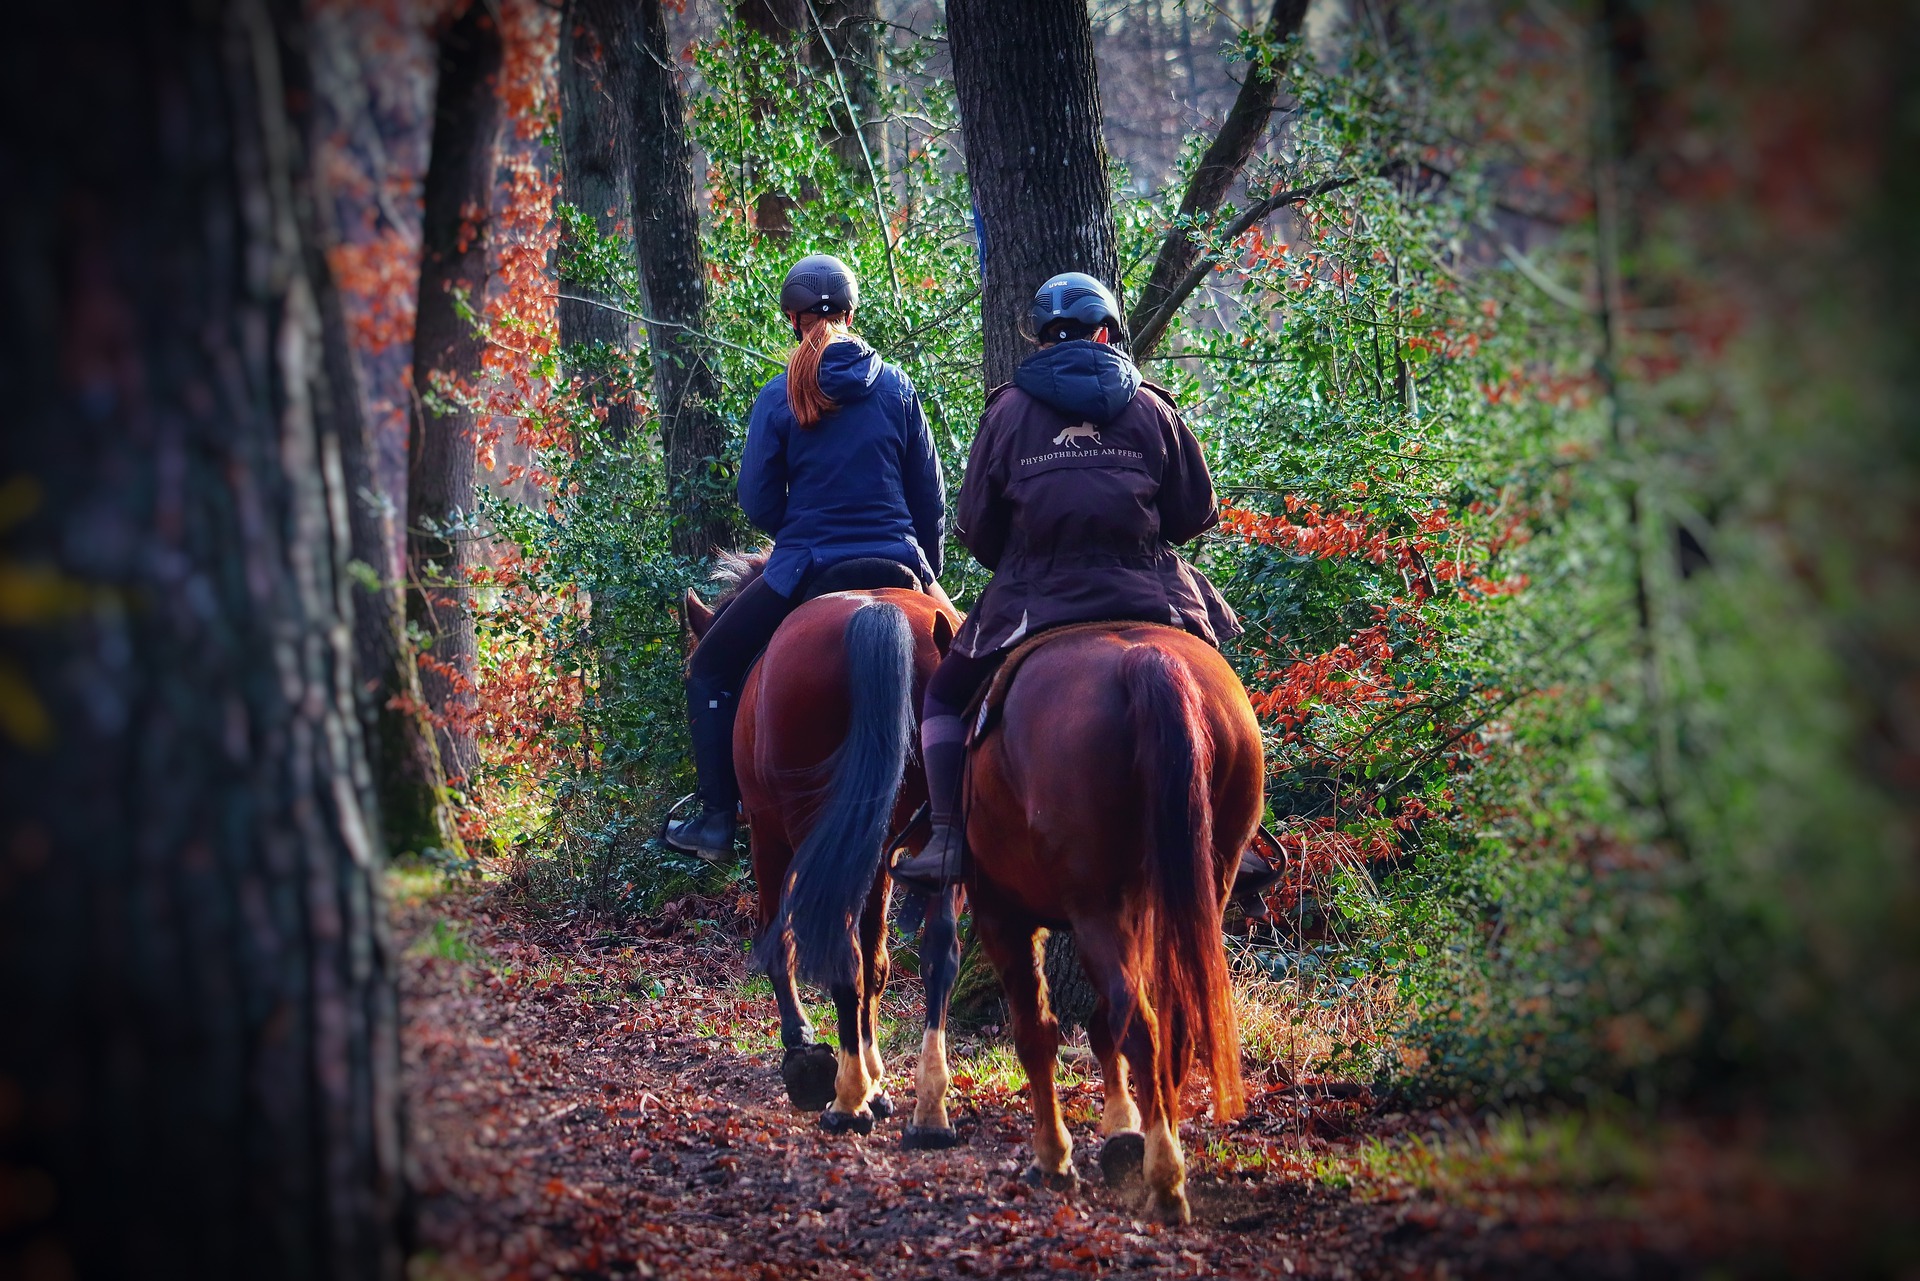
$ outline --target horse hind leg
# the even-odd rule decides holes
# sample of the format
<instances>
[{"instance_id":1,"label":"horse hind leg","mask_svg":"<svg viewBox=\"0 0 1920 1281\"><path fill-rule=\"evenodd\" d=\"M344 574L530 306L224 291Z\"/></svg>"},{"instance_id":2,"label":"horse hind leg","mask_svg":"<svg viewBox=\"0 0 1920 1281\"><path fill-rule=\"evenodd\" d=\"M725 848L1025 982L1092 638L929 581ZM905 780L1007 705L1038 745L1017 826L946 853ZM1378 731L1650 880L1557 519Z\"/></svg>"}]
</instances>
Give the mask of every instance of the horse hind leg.
<instances>
[{"instance_id":1,"label":"horse hind leg","mask_svg":"<svg viewBox=\"0 0 1920 1281\"><path fill-rule=\"evenodd\" d=\"M1140 1100L1144 1131L1143 1172L1147 1186L1146 1211L1151 1216L1171 1225L1185 1225L1192 1219L1185 1191L1184 1162L1176 1134L1178 1093L1156 1073L1156 1038L1169 1033L1159 1027L1154 1009L1143 998L1139 1000L1122 1042Z\"/></svg>"},{"instance_id":2,"label":"horse hind leg","mask_svg":"<svg viewBox=\"0 0 1920 1281\"><path fill-rule=\"evenodd\" d=\"M863 1135L871 1132L875 1116L867 1105L874 1087L863 1051L861 1028L863 999L857 984L835 984L831 990L836 1010L840 1045L833 1101L821 1115L819 1125L830 1134L858 1133Z\"/></svg>"},{"instance_id":3,"label":"horse hind leg","mask_svg":"<svg viewBox=\"0 0 1920 1281\"><path fill-rule=\"evenodd\" d=\"M921 972L926 1000L926 1024L916 1071L916 1094L914 1115L903 1136L903 1146L912 1149L946 1149L958 1144L958 1136L949 1120L944 1100L951 1084L946 1045L946 1026L949 1002L960 961L957 888L949 885L929 902L920 945Z\"/></svg>"},{"instance_id":4,"label":"horse hind leg","mask_svg":"<svg viewBox=\"0 0 1920 1281\"><path fill-rule=\"evenodd\" d=\"M756 831L753 835L753 855L756 879L760 887L760 937L756 945L756 960L769 979L778 1009L783 1053L780 1072L789 1100L799 1111L818 1112L833 1100L836 1062L833 1050L817 1042L816 1034L797 996L792 971L792 956L784 938L771 937L771 925L776 915L779 891L792 850L772 844Z\"/></svg>"},{"instance_id":5,"label":"horse hind leg","mask_svg":"<svg viewBox=\"0 0 1920 1281\"><path fill-rule=\"evenodd\" d=\"M884 1068L880 1050L881 1002L890 974L890 960L887 949L885 931L887 906L885 889L877 886L870 896L866 916L862 923L863 980L860 1007L860 1052L870 1084L867 1106L878 1121L893 1116L894 1106L882 1091Z\"/></svg>"},{"instance_id":6,"label":"horse hind leg","mask_svg":"<svg viewBox=\"0 0 1920 1281\"><path fill-rule=\"evenodd\" d=\"M1012 1015L1016 1052L1028 1077L1034 1116L1032 1139L1034 1162L1024 1177L1032 1184L1068 1191L1078 1182L1071 1164L1072 1143L1059 1112L1054 1076L1059 1037L1057 1023L1048 1007L1037 933L1032 927L1014 927L982 916L976 918L980 940L1000 975Z\"/></svg>"},{"instance_id":7,"label":"horse hind leg","mask_svg":"<svg viewBox=\"0 0 1920 1281\"><path fill-rule=\"evenodd\" d=\"M1141 1001L1127 974L1119 942L1109 931L1085 925L1077 933L1080 957L1100 997L1088 1030L1090 1044L1101 1067L1104 1099L1099 1129L1103 1139L1099 1157L1103 1178L1110 1187L1126 1186L1140 1178L1144 1168L1146 1144L1141 1115L1133 1097L1128 1060L1121 1047L1121 1038L1130 1030Z\"/></svg>"}]
</instances>

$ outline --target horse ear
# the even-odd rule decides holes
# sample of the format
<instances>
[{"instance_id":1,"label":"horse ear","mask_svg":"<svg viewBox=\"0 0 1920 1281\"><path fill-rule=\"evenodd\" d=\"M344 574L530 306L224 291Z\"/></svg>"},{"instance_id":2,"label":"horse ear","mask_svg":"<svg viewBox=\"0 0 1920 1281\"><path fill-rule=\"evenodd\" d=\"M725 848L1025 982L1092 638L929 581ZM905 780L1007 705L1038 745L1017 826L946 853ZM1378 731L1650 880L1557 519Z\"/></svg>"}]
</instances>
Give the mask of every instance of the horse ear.
<instances>
[{"instance_id":1,"label":"horse ear","mask_svg":"<svg viewBox=\"0 0 1920 1281\"><path fill-rule=\"evenodd\" d=\"M948 616L943 612L936 612L932 628L932 638L939 654L944 659L949 651L955 636L954 626Z\"/></svg>"},{"instance_id":2,"label":"horse ear","mask_svg":"<svg viewBox=\"0 0 1920 1281\"><path fill-rule=\"evenodd\" d=\"M683 612L686 625L696 639L703 638L713 621L715 613L692 589L688 589L683 600Z\"/></svg>"}]
</instances>

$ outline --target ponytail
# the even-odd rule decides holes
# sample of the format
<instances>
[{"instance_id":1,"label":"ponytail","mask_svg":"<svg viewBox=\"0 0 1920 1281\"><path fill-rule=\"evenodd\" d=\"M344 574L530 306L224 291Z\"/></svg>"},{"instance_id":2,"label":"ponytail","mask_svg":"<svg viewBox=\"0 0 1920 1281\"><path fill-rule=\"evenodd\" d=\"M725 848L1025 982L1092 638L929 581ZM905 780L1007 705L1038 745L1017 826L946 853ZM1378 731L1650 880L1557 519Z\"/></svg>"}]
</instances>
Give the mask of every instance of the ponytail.
<instances>
[{"instance_id":1,"label":"ponytail","mask_svg":"<svg viewBox=\"0 0 1920 1281\"><path fill-rule=\"evenodd\" d=\"M824 415L837 409L838 405L821 391L819 383L819 366L825 350L833 341L850 334L848 314L825 316L815 313L801 313L794 319L801 337L787 364L787 395L790 408L795 418L803 428L813 428Z\"/></svg>"}]
</instances>

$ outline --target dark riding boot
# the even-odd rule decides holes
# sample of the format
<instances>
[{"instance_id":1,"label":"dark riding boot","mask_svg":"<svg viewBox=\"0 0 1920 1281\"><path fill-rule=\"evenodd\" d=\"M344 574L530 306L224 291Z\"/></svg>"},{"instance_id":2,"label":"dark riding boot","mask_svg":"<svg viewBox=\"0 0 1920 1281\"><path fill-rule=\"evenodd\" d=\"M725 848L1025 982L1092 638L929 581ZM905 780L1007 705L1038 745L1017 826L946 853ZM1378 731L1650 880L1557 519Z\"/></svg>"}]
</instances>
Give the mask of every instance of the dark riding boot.
<instances>
[{"instance_id":1,"label":"dark riding boot","mask_svg":"<svg viewBox=\"0 0 1920 1281\"><path fill-rule=\"evenodd\" d=\"M923 728L922 754L927 778L932 833L923 851L896 862L891 873L895 880L932 894L961 879L963 871L964 836L955 823L966 753L963 722L960 717L928 717Z\"/></svg>"},{"instance_id":2,"label":"dark riding boot","mask_svg":"<svg viewBox=\"0 0 1920 1281\"><path fill-rule=\"evenodd\" d=\"M686 686L691 743L703 812L692 818L668 822L662 838L671 847L719 864L731 857L737 824L738 788L734 773L732 755L734 707L732 694L690 679Z\"/></svg>"}]
</instances>

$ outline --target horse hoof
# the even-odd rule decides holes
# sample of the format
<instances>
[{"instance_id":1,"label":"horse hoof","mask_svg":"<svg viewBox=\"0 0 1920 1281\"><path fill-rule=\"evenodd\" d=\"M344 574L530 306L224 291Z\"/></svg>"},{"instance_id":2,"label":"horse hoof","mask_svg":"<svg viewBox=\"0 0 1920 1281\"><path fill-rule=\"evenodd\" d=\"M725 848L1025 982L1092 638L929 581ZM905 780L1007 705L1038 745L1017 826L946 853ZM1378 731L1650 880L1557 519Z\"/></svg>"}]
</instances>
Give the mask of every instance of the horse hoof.
<instances>
[{"instance_id":1,"label":"horse hoof","mask_svg":"<svg viewBox=\"0 0 1920 1281\"><path fill-rule=\"evenodd\" d=\"M1188 1201L1183 1191L1166 1196L1150 1193L1147 1199L1147 1217L1167 1226L1177 1227L1190 1225L1191 1213Z\"/></svg>"},{"instance_id":2,"label":"horse hoof","mask_svg":"<svg viewBox=\"0 0 1920 1281\"><path fill-rule=\"evenodd\" d=\"M1146 1145L1144 1135L1136 1131L1119 1131L1106 1138L1099 1153L1099 1163L1105 1183L1110 1187L1120 1186L1140 1177L1143 1171Z\"/></svg>"},{"instance_id":3,"label":"horse hoof","mask_svg":"<svg viewBox=\"0 0 1920 1281\"><path fill-rule=\"evenodd\" d=\"M1027 1168L1021 1179L1028 1185L1062 1193L1074 1191L1078 1185L1078 1177L1070 1167L1058 1172L1044 1170L1037 1162Z\"/></svg>"},{"instance_id":4,"label":"horse hoof","mask_svg":"<svg viewBox=\"0 0 1920 1281\"><path fill-rule=\"evenodd\" d=\"M902 1148L909 1150L944 1150L958 1146L960 1140L956 1130L950 1127L938 1126L919 1126L910 1124L905 1129L902 1140Z\"/></svg>"},{"instance_id":5,"label":"horse hoof","mask_svg":"<svg viewBox=\"0 0 1920 1281\"><path fill-rule=\"evenodd\" d=\"M781 1075L791 1102L799 1110L818 1113L835 1099L838 1064L835 1052L822 1044L790 1047L782 1058Z\"/></svg>"},{"instance_id":6,"label":"horse hoof","mask_svg":"<svg viewBox=\"0 0 1920 1281\"><path fill-rule=\"evenodd\" d=\"M828 1134L838 1136L851 1132L866 1135L872 1131L875 1117L868 1111L864 1109L853 1114L828 1110L820 1114L819 1127Z\"/></svg>"},{"instance_id":7,"label":"horse hoof","mask_svg":"<svg viewBox=\"0 0 1920 1281\"><path fill-rule=\"evenodd\" d=\"M867 1107L876 1120L885 1120L893 1116L896 1111L895 1105L883 1094L877 1094L868 1100Z\"/></svg>"}]
</instances>

